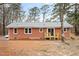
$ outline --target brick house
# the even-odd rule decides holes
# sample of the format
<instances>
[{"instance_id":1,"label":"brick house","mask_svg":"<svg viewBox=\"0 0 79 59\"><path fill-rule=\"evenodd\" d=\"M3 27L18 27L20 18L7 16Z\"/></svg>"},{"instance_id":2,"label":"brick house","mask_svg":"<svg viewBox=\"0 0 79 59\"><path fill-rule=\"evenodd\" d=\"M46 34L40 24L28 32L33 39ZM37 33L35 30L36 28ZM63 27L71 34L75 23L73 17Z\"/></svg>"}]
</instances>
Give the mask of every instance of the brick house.
<instances>
[{"instance_id":1,"label":"brick house","mask_svg":"<svg viewBox=\"0 0 79 59\"><path fill-rule=\"evenodd\" d=\"M9 39L27 39L25 40L30 39L38 39L36 40L45 39L60 39L61 37L61 23L59 22L52 21L54 22L14 22L10 24L7 26L8 30ZM72 26L73 25L71 25L65 21L64 22L64 30L63 28L64 33L63 33L65 37L69 37L70 35L71 30Z\"/></svg>"}]
</instances>

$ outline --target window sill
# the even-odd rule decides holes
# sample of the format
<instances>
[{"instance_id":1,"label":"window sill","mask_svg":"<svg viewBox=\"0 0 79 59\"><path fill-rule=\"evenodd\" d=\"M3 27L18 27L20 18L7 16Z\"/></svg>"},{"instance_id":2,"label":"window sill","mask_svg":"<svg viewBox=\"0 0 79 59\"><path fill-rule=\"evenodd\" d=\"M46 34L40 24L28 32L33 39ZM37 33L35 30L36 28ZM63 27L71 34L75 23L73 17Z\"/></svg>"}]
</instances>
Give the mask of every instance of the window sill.
<instances>
[{"instance_id":1,"label":"window sill","mask_svg":"<svg viewBox=\"0 0 79 59\"><path fill-rule=\"evenodd\" d=\"M31 33L23 33L26 34L33 34Z\"/></svg>"}]
</instances>

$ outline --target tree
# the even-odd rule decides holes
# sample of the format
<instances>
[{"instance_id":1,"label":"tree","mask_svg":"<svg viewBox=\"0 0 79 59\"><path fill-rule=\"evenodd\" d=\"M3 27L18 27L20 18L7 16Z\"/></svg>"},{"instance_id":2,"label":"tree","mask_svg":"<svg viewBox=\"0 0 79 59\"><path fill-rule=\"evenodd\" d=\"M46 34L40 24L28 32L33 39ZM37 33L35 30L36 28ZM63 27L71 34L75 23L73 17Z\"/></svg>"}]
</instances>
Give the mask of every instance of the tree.
<instances>
[{"instance_id":1,"label":"tree","mask_svg":"<svg viewBox=\"0 0 79 59\"><path fill-rule=\"evenodd\" d=\"M49 10L49 5L44 5L40 8L43 15L43 23L45 21L45 17Z\"/></svg>"},{"instance_id":2,"label":"tree","mask_svg":"<svg viewBox=\"0 0 79 59\"><path fill-rule=\"evenodd\" d=\"M1 2L0 5L0 35L4 34L2 33L3 31L3 6Z\"/></svg>"},{"instance_id":3,"label":"tree","mask_svg":"<svg viewBox=\"0 0 79 59\"><path fill-rule=\"evenodd\" d=\"M54 18L59 17L60 18L61 26L61 41L64 42L63 31L63 27L64 29L63 24L64 17L69 9L70 8L69 3L57 3L53 5L55 6L54 7L52 11L53 12L53 16Z\"/></svg>"},{"instance_id":4,"label":"tree","mask_svg":"<svg viewBox=\"0 0 79 59\"><path fill-rule=\"evenodd\" d=\"M9 22L12 23L10 21L13 20L12 17L13 17L12 12L13 11L13 13L15 13L15 15L18 15L19 13L18 14L16 10L20 10L20 4L17 3L17 4L14 4L13 5L8 3L1 3L0 5L2 5L1 9L2 8L2 24L3 24L3 35L5 35L6 34L6 28L4 27L9 24ZM15 5L17 6L15 7ZM9 5L9 6L8 6ZM13 7L14 6L14 7Z\"/></svg>"},{"instance_id":5,"label":"tree","mask_svg":"<svg viewBox=\"0 0 79 59\"><path fill-rule=\"evenodd\" d=\"M74 25L75 33L77 35L79 35L79 4L78 3L74 3L74 5L73 3L70 9L72 8L73 9L68 11L70 12L66 15L68 16L67 19L70 23Z\"/></svg>"},{"instance_id":6,"label":"tree","mask_svg":"<svg viewBox=\"0 0 79 59\"><path fill-rule=\"evenodd\" d=\"M5 9L4 4L5 3L1 3L0 5L2 5L1 10L2 8L1 12L3 13L1 14L2 16L1 20L2 18L2 25L3 31L3 35L5 35L5 12L4 7Z\"/></svg>"},{"instance_id":7,"label":"tree","mask_svg":"<svg viewBox=\"0 0 79 59\"><path fill-rule=\"evenodd\" d=\"M34 7L30 9L29 8L29 12L28 19L26 20L31 21L38 21L39 17L40 11L38 7Z\"/></svg>"},{"instance_id":8,"label":"tree","mask_svg":"<svg viewBox=\"0 0 79 59\"><path fill-rule=\"evenodd\" d=\"M8 14L12 16L8 17L12 20L13 23L13 20L18 21L16 20L20 20L20 16L21 8L21 4L19 3L12 3L14 4L10 4L9 11L11 12Z\"/></svg>"}]
</instances>

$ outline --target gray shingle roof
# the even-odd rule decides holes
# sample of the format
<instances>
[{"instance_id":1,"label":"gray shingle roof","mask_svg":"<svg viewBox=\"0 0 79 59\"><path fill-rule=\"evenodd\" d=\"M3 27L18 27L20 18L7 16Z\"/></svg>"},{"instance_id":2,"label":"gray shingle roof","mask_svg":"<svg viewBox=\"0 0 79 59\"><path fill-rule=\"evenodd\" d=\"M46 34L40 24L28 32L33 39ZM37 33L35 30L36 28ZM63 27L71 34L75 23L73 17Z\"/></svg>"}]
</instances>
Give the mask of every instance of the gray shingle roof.
<instances>
[{"instance_id":1,"label":"gray shingle roof","mask_svg":"<svg viewBox=\"0 0 79 59\"><path fill-rule=\"evenodd\" d=\"M61 27L61 23L59 22L14 22L10 24L6 27L9 28L50 28ZM65 21L64 22L64 28L70 27L74 27Z\"/></svg>"}]
</instances>

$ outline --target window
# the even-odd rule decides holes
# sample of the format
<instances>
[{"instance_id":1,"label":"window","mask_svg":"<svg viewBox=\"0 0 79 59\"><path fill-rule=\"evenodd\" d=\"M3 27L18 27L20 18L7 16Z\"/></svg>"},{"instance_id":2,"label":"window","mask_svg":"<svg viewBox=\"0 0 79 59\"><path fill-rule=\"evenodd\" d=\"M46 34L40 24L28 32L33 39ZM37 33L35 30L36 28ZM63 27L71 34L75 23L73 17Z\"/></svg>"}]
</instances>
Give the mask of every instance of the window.
<instances>
[{"instance_id":1,"label":"window","mask_svg":"<svg viewBox=\"0 0 79 59\"><path fill-rule=\"evenodd\" d=\"M48 32L51 32L51 29L48 29Z\"/></svg>"},{"instance_id":2,"label":"window","mask_svg":"<svg viewBox=\"0 0 79 59\"><path fill-rule=\"evenodd\" d=\"M30 27L28 33L31 33L31 29Z\"/></svg>"},{"instance_id":3,"label":"window","mask_svg":"<svg viewBox=\"0 0 79 59\"><path fill-rule=\"evenodd\" d=\"M31 30L31 28L25 28L24 31L24 33L32 33Z\"/></svg>"},{"instance_id":4,"label":"window","mask_svg":"<svg viewBox=\"0 0 79 59\"><path fill-rule=\"evenodd\" d=\"M64 28L64 31L66 31L66 28Z\"/></svg>"},{"instance_id":5,"label":"window","mask_svg":"<svg viewBox=\"0 0 79 59\"><path fill-rule=\"evenodd\" d=\"M26 27L25 29L25 33L28 33L28 29Z\"/></svg>"},{"instance_id":6,"label":"window","mask_svg":"<svg viewBox=\"0 0 79 59\"><path fill-rule=\"evenodd\" d=\"M14 32L16 35L17 31L17 28L14 28Z\"/></svg>"},{"instance_id":7,"label":"window","mask_svg":"<svg viewBox=\"0 0 79 59\"><path fill-rule=\"evenodd\" d=\"M64 28L64 31L68 31L70 29L68 28Z\"/></svg>"},{"instance_id":8,"label":"window","mask_svg":"<svg viewBox=\"0 0 79 59\"><path fill-rule=\"evenodd\" d=\"M44 30L41 28L40 27L39 32L42 32Z\"/></svg>"}]
</instances>

